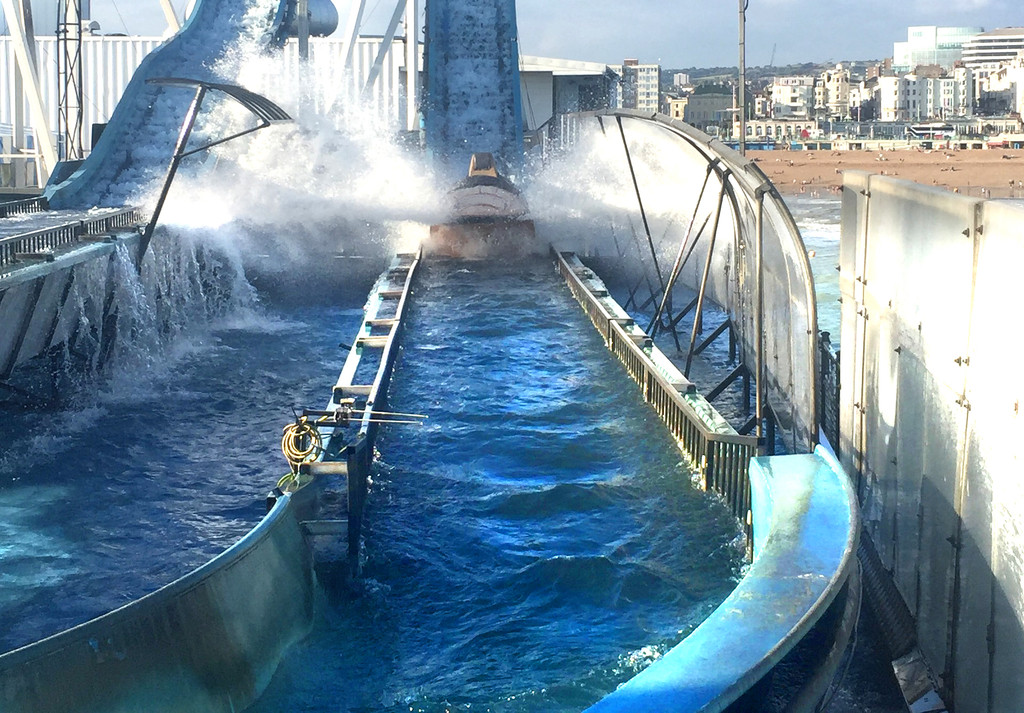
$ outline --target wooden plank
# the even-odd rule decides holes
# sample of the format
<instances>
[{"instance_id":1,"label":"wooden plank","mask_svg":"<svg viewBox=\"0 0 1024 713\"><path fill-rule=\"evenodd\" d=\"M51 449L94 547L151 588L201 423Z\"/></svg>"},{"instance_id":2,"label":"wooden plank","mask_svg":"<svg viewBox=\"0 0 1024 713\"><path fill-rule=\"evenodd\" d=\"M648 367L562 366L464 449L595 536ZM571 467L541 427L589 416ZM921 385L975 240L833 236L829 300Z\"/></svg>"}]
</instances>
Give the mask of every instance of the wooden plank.
<instances>
[{"instance_id":1,"label":"wooden plank","mask_svg":"<svg viewBox=\"0 0 1024 713\"><path fill-rule=\"evenodd\" d=\"M343 461L314 461L300 464L299 469L300 474L317 475L347 475L348 471L347 462Z\"/></svg>"}]
</instances>

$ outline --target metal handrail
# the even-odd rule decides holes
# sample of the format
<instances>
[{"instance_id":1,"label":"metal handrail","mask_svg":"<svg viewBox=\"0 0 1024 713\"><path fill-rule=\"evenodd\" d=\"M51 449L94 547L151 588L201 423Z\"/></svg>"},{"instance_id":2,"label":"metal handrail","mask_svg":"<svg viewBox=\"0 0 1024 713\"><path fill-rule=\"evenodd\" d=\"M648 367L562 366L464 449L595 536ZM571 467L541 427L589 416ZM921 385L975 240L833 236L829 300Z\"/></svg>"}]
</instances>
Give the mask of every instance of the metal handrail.
<instances>
[{"instance_id":1,"label":"metal handrail","mask_svg":"<svg viewBox=\"0 0 1024 713\"><path fill-rule=\"evenodd\" d=\"M645 401L650 404L668 428L681 450L690 457L699 476L702 489L711 489L723 497L743 526L748 542L752 542L751 493L748 470L749 460L757 455L757 438L738 434L730 427L726 430L722 428L723 419L710 423L704 412L717 415L716 411L698 394L693 391L692 386L681 374L669 375L656 358L661 353L632 321L613 315L602 301L610 299L605 295L598 295L582 281L563 254L557 254L558 266L572 293L582 305L596 328L604 337L609 350L617 357L633 380L641 387Z\"/></svg>"},{"instance_id":2,"label":"metal handrail","mask_svg":"<svg viewBox=\"0 0 1024 713\"><path fill-rule=\"evenodd\" d=\"M48 253L55 253L60 249L79 244L86 237L101 235L114 230L127 228L141 223L144 217L139 209L130 208L96 218L65 223L11 236L0 238L0 267L16 266L22 262L18 255Z\"/></svg>"},{"instance_id":3,"label":"metal handrail","mask_svg":"<svg viewBox=\"0 0 1024 713\"><path fill-rule=\"evenodd\" d=\"M17 215L44 212L49 208L47 199L41 195L36 197L0 203L0 218L6 218L13 215Z\"/></svg>"}]
</instances>

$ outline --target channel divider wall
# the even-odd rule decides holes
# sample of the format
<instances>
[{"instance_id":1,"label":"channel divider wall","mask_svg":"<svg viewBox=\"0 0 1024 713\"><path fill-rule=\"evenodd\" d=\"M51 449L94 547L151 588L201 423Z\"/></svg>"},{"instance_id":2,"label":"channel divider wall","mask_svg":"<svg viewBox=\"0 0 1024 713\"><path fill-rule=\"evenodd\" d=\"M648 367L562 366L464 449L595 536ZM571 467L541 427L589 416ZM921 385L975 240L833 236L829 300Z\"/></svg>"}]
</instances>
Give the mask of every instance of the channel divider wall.
<instances>
[{"instance_id":1,"label":"channel divider wall","mask_svg":"<svg viewBox=\"0 0 1024 713\"><path fill-rule=\"evenodd\" d=\"M312 624L314 579L309 553L299 524L303 498L280 497L259 524L226 551L185 576L114 611L40 641L0 655L0 709L5 713L140 711L151 713L177 713L184 710L239 711L250 705L265 688L286 648L304 636Z\"/></svg>"},{"instance_id":2,"label":"channel divider wall","mask_svg":"<svg viewBox=\"0 0 1024 713\"><path fill-rule=\"evenodd\" d=\"M686 378L610 295L603 282L573 253L557 253L558 270L605 340L607 346L623 365L626 371L641 388L644 398L660 416L681 449L691 460L704 490L712 489L723 498L743 527L748 541L752 545L750 484L746 474L750 459L757 455L757 437L740 435L697 391L695 385Z\"/></svg>"}]
</instances>

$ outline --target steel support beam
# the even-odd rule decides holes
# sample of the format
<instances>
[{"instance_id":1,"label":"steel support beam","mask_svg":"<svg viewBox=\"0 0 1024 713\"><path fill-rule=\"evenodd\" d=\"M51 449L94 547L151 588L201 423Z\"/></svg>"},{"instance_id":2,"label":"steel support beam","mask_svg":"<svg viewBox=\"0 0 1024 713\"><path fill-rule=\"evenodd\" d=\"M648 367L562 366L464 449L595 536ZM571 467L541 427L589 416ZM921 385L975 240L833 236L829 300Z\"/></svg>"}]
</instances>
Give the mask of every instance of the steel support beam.
<instances>
[{"instance_id":1,"label":"steel support beam","mask_svg":"<svg viewBox=\"0 0 1024 713\"><path fill-rule=\"evenodd\" d=\"M0 5L7 20L19 72L25 91L25 98L29 104L35 141L35 148L41 159L37 168L39 184L45 184L57 161L57 153L49 125L49 120L40 85L35 57L34 38L30 36L23 6L28 4L27 0L23 3L18 3L14 0L0 0Z\"/></svg>"},{"instance_id":2,"label":"steel support beam","mask_svg":"<svg viewBox=\"0 0 1024 713\"><path fill-rule=\"evenodd\" d=\"M408 131L417 131L419 127L420 77L419 14L420 0L406 0L405 35L406 98L406 127Z\"/></svg>"},{"instance_id":3,"label":"steel support beam","mask_svg":"<svg viewBox=\"0 0 1024 713\"><path fill-rule=\"evenodd\" d=\"M700 354L704 351L722 334L731 327L731 322L727 319L713 331L711 335L704 340L694 351L695 356Z\"/></svg>"},{"instance_id":4,"label":"steel support beam","mask_svg":"<svg viewBox=\"0 0 1024 713\"><path fill-rule=\"evenodd\" d=\"M370 69L363 90L364 96L368 94L379 77L385 59L391 51L393 42L400 22L406 9L406 0L399 0L396 6L384 35L373 64Z\"/></svg>"},{"instance_id":5,"label":"steel support beam","mask_svg":"<svg viewBox=\"0 0 1024 713\"><path fill-rule=\"evenodd\" d=\"M177 33L181 27L170 0L160 0L160 4L166 20L168 28L172 33Z\"/></svg>"},{"instance_id":6,"label":"steel support beam","mask_svg":"<svg viewBox=\"0 0 1024 713\"><path fill-rule=\"evenodd\" d=\"M633 185L637 199L646 237L661 290L664 294L665 288L665 282L661 272L646 212L627 141L625 135L621 117L616 116L616 120L618 125Z\"/></svg>"},{"instance_id":7,"label":"steel support beam","mask_svg":"<svg viewBox=\"0 0 1024 713\"><path fill-rule=\"evenodd\" d=\"M298 51L300 60L308 62L309 54L310 19L309 14L308 0L297 0L297 31Z\"/></svg>"},{"instance_id":8,"label":"steel support beam","mask_svg":"<svg viewBox=\"0 0 1024 713\"><path fill-rule=\"evenodd\" d=\"M58 153L61 160L77 160L84 158L83 130L84 116L82 54L82 0L58 0L57 49L57 83Z\"/></svg>"},{"instance_id":9,"label":"steel support beam","mask_svg":"<svg viewBox=\"0 0 1024 713\"><path fill-rule=\"evenodd\" d=\"M138 269L141 273L143 259L150 243L157 223L174 177L180 165L184 151L195 125L197 115L207 91L206 87L200 84L196 88L191 105L187 111L163 185L152 215L144 231L139 244Z\"/></svg>"},{"instance_id":10,"label":"steel support beam","mask_svg":"<svg viewBox=\"0 0 1024 713\"><path fill-rule=\"evenodd\" d=\"M11 375L18 361L18 357L20 353L35 313L35 309L43 289L45 278L37 278L33 283L31 299L26 304L25 310L18 328L18 332L8 361L0 372L0 379L6 381Z\"/></svg>"},{"instance_id":11,"label":"steel support beam","mask_svg":"<svg viewBox=\"0 0 1024 713\"><path fill-rule=\"evenodd\" d=\"M680 244L666 290L661 303L658 308L647 331L653 338L656 334L660 318L669 300L669 295L682 268L685 249L693 230L696 219L714 164L709 163L706 170L706 174L700 191L686 232Z\"/></svg>"},{"instance_id":12,"label":"steel support beam","mask_svg":"<svg viewBox=\"0 0 1024 713\"><path fill-rule=\"evenodd\" d=\"M763 236L764 202L764 192L758 192L757 199L755 230L755 247L756 272L755 299L756 303L755 316L755 333L756 337L755 352L755 380L756 436L761 444L763 433L762 428L765 393L764 376L764 290L763 286L764 274Z\"/></svg>"},{"instance_id":13,"label":"steel support beam","mask_svg":"<svg viewBox=\"0 0 1024 713\"><path fill-rule=\"evenodd\" d=\"M342 66L342 72L346 71L351 67L352 59L357 42L362 21L362 17L365 9L365 0L357 0L352 6L349 13L349 17L343 37Z\"/></svg>"},{"instance_id":14,"label":"steel support beam","mask_svg":"<svg viewBox=\"0 0 1024 713\"><path fill-rule=\"evenodd\" d=\"M707 401L712 402L726 390L730 386L747 372L745 365L741 365L737 367L706 395Z\"/></svg>"},{"instance_id":15,"label":"steel support beam","mask_svg":"<svg viewBox=\"0 0 1024 713\"><path fill-rule=\"evenodd\" d=\"M703 307L716 241L725 195L724 187L727 180L728 171L723 179L723 190L720 192L709 240L707 256L698 294L698 301L692 330L684 375L689 378L693 357L695 353L695 345L697 336L702 320Z\"/></svg>"}]
</instances>

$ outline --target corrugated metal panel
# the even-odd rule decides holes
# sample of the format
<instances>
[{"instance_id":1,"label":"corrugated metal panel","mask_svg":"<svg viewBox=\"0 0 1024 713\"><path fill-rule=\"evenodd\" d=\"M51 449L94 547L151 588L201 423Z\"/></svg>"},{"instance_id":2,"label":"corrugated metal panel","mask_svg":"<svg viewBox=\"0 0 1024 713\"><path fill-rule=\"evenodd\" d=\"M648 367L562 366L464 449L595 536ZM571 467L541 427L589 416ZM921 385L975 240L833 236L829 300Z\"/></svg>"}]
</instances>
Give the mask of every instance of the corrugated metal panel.
<instances>
[{"instance_id":1,"label":"corrugated metal panel","mask_svg":"<svg viewBox=\"0 0 1024 713\"><path fill-rule=\"evenodd\" d=\"M85 36L83 40L84 141L87 150L91 148L91 126L109 120L125 88L143 59L164 40L154 37ZM381 44L381 39L360 39L353 53L353 66L348 81L340 81L343 41L335 38L313 38L309 44L316 86L333 89L345 97L358 97ZM403 89L399 79L404 60L404 41L394 40L376 86L370 94L379 116L390 123L399 121ZM47 106L51 131L57 126L56 87L56 38L40 37L37 41L41 89ZM16 67L11 37L0 37L0 124L9 125L14 121ZM297 41L291 40L286 45L279 67L283 76L296 76L298 64ZM326 111L332 103L330 97L318 97L317 111ZM1 134L10 136L9 128ZM25 107L26 121L30 115Z\"/></svg>"},{"instance_id":2,"label":"corrugated metal panel","mask_svg":"<svg viewBox=\"0 0 1024 713\"><path fill-rule=\"evenodd\" d=\"M134 72L146 55L162 42L161 38L90 36L83 38L82 56L85 147L91 149L91 126L108 120ZM56 38L41 37L36 40L41 92L46 103L51 131L55 130L57 121ZM4 69L0 73L0 123L13 125L16 99L14 92L16 66L11 37L0 37L0 60ZM30 115L26 105L25 116L28 122Z\"/></svg>"}]
</instances>

